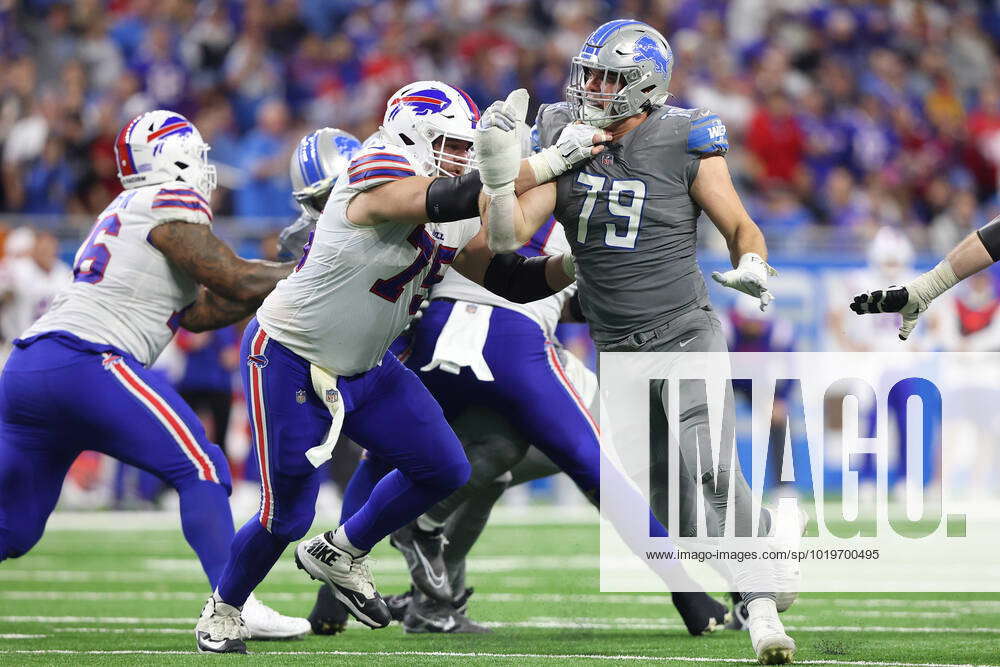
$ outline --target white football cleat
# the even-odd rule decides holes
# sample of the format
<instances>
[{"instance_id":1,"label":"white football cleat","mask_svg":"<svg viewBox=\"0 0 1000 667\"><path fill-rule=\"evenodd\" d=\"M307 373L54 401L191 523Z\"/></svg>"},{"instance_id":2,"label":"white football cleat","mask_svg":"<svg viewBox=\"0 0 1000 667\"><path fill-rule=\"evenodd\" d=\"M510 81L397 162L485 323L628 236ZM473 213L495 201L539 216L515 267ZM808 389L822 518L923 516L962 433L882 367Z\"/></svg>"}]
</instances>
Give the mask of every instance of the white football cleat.
<instances>
[{"instance_id":1,"label":"white football cleat","mask_svg":"<svg viewBox=\"0 0 1000 667\"><path fill-rule=\"evenodd\" d=\"M239 608L229 605L216 598L214 594L207 600L195 629L198 651L204 653L238 653L247 654L247 649L244 640L250 638L250 633L243 621Z\"/></svg>"},{"instance_id":2,"label":"white football cleat","mask_svg":"<svg viewBox=\"0 0 1000 667\"><path fill-rule=\"evenodd\" d=\"M367 563L367 552L362 555L355 556L333 544L333 533L328 531L298 544L295 553L295 561L298 567L306 571L312 578L328 585L336 598L342 602L352 616L362 623L372 628L386 627L391 623L392 617L387 605L374 586L374 579Z\"/></svg>"},{"instance_id":3,"label":"white football cleat","mask_svg":"<svg viewBox=\"0 0 1000 667\"><path fill-rule=\"evenodd\" d=\"M307 619L288 616L282 614L264 604L251 594L245 603L242 610L242 619L250 633L250 639L257 640L283 640L300 638L311 631L311 625Z\"/></svg>"},{"instance_id":4,"label":"white football cleat","mask_svg":"<svg viewBox=\"0 0 1000 667\"><path fill-rule=\"evenodd\" d=\"M791 663L796 650L795 642L786 633L783 625L778 616L774 602L767 598L753 600L746 605L749 616L748 627L752 644L760 664L770 665Z\"/></svg>"},{"instance_id":5,"label":"white football cleat","mask_svg":"<svg viewBox=\"0 0 1000 667\"><path fill-rule=\"evenodd\" d=\"M771 512L772 522L770 535L773 539L771 549L777 551L800 551L801 539L807 525L809 517L807 513L788 502L781 502L777 509ZM801 585L801 564L797 559L789 559L773 560L776 583L776 608L779 613L787 610L798 598Z\"/></svg>"}]
</instances>

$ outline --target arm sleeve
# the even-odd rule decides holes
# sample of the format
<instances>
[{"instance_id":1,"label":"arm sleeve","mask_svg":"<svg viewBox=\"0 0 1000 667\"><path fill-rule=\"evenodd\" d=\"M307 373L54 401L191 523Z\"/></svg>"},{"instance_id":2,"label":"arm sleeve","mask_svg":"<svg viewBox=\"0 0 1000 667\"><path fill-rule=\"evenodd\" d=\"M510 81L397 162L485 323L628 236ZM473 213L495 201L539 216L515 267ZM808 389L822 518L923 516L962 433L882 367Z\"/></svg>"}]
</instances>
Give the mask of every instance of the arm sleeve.
<instances>
[{"instance_id":1,"label":"arm sleeve","mask_svg":"<svg viewBox=\"0 0 1000 667\"><path fill-rule=\"evenodd\" d=\"M167 222L180 221L190 223L211 225L213 217L209 203L201 194L192 188L184 187L179 183L161 189L154 195L151 204L151 214L154 220L154 226Z\"/></svg>"},{"instance_id":2,"label":"arm sleeve","mask_svg":"<svg viewBox=\"0 0 1000 667\"><path fill-rule=\"evenodd\" d=\"M716 155L726 155L729 149L727 129L718 115L706 109L699 109L692 115L686 148L689 159L685 175L689 188L697 175L700 159Z\"/></svg>"},{"instance_id":3,"label":"arm sleeve","mask_svg":"<svg viewBox=\"0 0 1000 667\"><path fill-rule=\"evenodd\" d=\"M410 157L397 147L393 146L374 146L362 150L354 156L348 168L349 186L358 191L365 191L386 183L417 175L417 171Z\"/></svg>"}]
</instances>

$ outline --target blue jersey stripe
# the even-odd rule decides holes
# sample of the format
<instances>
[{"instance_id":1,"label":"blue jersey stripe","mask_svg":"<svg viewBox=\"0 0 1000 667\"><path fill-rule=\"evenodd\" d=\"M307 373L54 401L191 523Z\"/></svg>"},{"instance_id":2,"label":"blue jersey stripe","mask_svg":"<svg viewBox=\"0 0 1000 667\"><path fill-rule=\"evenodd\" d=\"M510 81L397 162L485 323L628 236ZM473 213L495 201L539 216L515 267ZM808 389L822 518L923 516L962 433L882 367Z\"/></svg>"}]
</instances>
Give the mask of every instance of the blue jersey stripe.
<instances>
[{"instance_id":1,"label":"blue jersey stripe","mask_svg":"<svg viewBox=\"0 0 1000 667\"><path fill-rule=\"evenodd\" d=\"M189 196L194 197L208 206L207 200L199 193L193 190L187 189L161 189L155 197L160 198L165 195L182 196Z\"/></svg>"},{"instance_id":2,"label":"blue jersey stripe","mask_svg":"<svg viewBox=\"0 0 1000 667\"><path fill-rule=\"evenodd\" d=\"M393 169L365 169L357 172L350 176L349 183L354 183L371 178L378 177L403 178L416 175L413 170Z\"/></svg>"},{"instance_id":3,"label":"blue jersey stripe","mask_svg":"<svg viewBox=\"0 0 1000 667\"><path fill-rule=\"evenodd\" d=\"M154 201L151 208L174 207L180 207L202 211L208 214L207 210L203 205L198 202L194 202L183 200L176 200L163 199Z\"/></svg>"},{"instance_id":4,"label":"blue jersey stripe","mask_svg":"<svg viewBox=\"0 0 1000 667\"><path fill-rule=\"evenodd\" d=\"M688 136L687 151L697 155L718 152L726 153L729 149L728 134L722 120L714 113L693 122Z\"/></svg>"},{"instance_id":5,"label":"blue jersey stripe","mask_svg":"<svg viewBox=\"0 0 1000 667\"><path fill-rule=\"evenodd\" d=\"M378 153L361 156L352 161L348 170L352 170L367 163L384 161L400 163L404 167L409 167L409 161L405 157L387 153Z\"/></svg>"}]
</instances>

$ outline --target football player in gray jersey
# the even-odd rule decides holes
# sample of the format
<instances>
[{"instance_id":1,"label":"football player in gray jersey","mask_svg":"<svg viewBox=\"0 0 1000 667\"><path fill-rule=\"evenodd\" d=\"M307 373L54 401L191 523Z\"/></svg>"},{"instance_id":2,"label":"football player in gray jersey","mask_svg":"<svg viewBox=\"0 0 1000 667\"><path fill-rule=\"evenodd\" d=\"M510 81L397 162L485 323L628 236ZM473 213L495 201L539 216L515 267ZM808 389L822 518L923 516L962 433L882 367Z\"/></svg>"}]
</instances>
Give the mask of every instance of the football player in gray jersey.
<instances>
[{"instance_id":1,"label":"football player in gray jersey","mask_svg":"<svg viewBox=\"0 0 1000 667\"><path fill-rule=\"evenodd\" d=\"M595 29L572 62L566 102L541 106L536 122L542 147L555 143L568 122L576 120L612 133L607 149L548 182L518 197L525 220L516 229L518 239L525 239L552 214L564 225L576 266L580 303L599 351L727 351L721 326L709 303L706 286L696 260L696 223L704 210L726 240L735 269L712 275L717 282L760 299L762 310L771 301L766 279L775 273L766 262L767 250L763 235L744 208L732 184L724 156L729 148L725 126L716 114L704 109L684 109L665 105L674 60L669 45L657 31L640 21L616 20ZM700 480L720 528L724 528L729 485L735 486L737 522L751 510L751 492L739 468L720 466L717 476L697 470L695 451L699 430L707 441L708 415L698 400L681 400L681 461L687 477ZM767 664L790 663L796 648L777 615L796 595L770 593L743 592L752 642L759 660ZM681 484L681 517L693 516L698 484ZM769 511L762 512L760 535L774 531ZM537 182L550 180L543 163L535 162ZM792 577L798 572L786 565L782 576ZM666 393L657 392L656 400L666 406ZM681 528L687 536L694 527Z\"/></svg>"}]
</instances>

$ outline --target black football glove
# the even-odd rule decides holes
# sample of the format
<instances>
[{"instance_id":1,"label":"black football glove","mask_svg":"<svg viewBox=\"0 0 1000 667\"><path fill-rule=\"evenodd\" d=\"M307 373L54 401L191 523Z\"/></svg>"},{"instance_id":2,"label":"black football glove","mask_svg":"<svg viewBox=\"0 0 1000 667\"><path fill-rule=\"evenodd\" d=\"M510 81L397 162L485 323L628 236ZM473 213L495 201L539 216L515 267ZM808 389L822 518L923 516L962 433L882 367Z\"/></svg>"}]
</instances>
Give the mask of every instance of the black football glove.
<instances>
[{"instance_id":1,"label":"black football glove","mask_svg":"<svg viewBox=\"0 0 1000 667\"><path fill-rule=\"evenodd\" d=\"M927 305L914 294L905 286L891 286L885 289L869 292L856 295L850 305L851 310L860 315L884 313L900 313L904 317L898 333L901 340L906 340L915 327L919 315L927 309Z\"/></svg>"}]
</instances>

